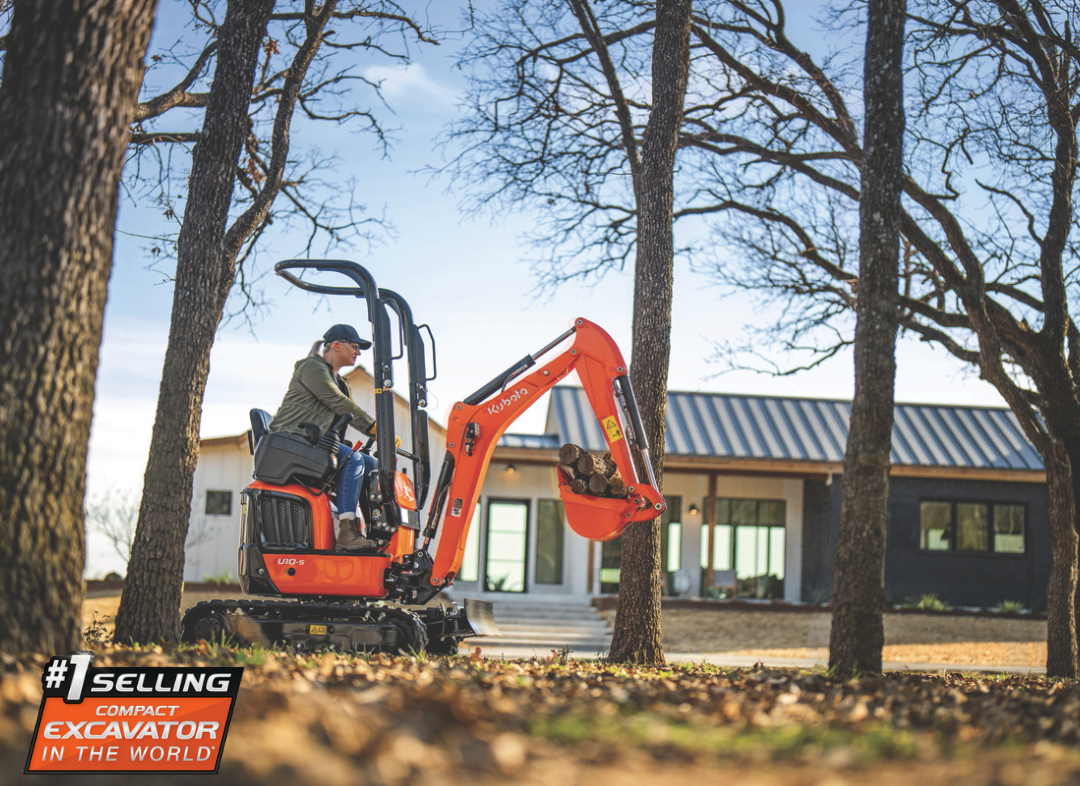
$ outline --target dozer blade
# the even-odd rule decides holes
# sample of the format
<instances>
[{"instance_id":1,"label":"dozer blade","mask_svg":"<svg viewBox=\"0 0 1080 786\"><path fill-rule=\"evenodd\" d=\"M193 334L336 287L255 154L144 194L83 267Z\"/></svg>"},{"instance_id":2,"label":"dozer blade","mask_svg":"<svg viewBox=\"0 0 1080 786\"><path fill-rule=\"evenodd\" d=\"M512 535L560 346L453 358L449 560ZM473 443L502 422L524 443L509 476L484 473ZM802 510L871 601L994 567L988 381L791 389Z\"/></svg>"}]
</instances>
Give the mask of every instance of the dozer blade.
<instances>
[{"instance_id":1,"label":"dozer blade","mask_svg":"<svg viewBox=\"0 0 1080 786\"><path fill-rule=\"evenodd\" d=\"M475 636L497 636L501 633L495 621L492 603L487 601L465 599L465 612L466 624Z\"/></svg>"}]
</instances>

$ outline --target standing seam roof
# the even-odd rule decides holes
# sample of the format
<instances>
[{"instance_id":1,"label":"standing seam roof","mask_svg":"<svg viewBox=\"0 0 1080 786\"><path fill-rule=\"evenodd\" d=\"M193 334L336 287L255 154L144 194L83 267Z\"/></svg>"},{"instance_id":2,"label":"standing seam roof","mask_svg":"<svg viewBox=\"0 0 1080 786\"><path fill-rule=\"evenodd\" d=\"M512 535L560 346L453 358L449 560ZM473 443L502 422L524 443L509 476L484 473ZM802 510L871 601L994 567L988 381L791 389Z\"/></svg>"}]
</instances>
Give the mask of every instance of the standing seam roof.
<instances>
[{"instance_id":1,"label":"standing seam roof","mask_svg":"<svg viewBox=\"0 0 1080 786\"><path fill-rule=\"evenodd\" d=\"M665 448L670 455L838 462L843 458L850 418L850 402L780 397L678 392L669 394ZM1008 409L936 405L896 404L891 459L897 465L1043 470L1037 451L1025 439L1014 415ZM560 386L553 389L551 403L559 433L531 443L516 435L506 435L499 444L516 447L571 442L594 451L606 450L601 429L581 388Z\"/></svg>"}]
</instances>

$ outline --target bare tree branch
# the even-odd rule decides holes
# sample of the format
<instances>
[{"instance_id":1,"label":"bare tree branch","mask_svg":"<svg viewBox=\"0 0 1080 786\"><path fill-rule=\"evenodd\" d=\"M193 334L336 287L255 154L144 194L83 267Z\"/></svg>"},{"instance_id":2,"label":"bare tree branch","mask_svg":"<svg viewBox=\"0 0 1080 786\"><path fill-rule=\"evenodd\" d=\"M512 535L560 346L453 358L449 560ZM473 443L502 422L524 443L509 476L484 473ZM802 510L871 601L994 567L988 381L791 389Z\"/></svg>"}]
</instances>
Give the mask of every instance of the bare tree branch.
<instances>
[{"instance_id":1,"label":"bare tree branch","mask_svg":"<svg viewBox=\"0 0 1080 786\"><path fill-rule=\"evenodd\" d=\"M211 41L203 50L181 82L165 93L137 104L133 111L131 121L137 123L159 116L176 107L190 107L205 108L207 93L191 94L187 92L190 88L203 73L217 46L216 41Z\"/></svg>"}]
</instances>

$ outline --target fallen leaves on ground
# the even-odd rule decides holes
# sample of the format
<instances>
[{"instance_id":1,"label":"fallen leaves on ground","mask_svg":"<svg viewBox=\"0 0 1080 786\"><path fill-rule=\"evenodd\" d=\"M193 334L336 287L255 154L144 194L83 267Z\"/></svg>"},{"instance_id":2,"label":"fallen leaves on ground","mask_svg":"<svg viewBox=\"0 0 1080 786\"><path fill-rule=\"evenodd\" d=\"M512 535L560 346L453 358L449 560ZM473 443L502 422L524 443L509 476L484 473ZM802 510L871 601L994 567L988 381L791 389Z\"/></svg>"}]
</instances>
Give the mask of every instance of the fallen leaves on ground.
<instances>
[{"instance_id":1,"label":"fallen leaves on ground","mask_svg":"<svg viewBox=\"0 0 1080 786\"><path fill-rule=\"evenodd\" d=\"M653 668L568 659L563 653L518 662L459 657L437 659L321 653L308 656L261 650L233 650L204 645L172 651L107 646L98 651L95 666L245 665L245 673L222 763L224 782L282 782L291 784L520 783L583 783L602 775L610 784L644 779L669 783L719 768L753 782L788 784L864 781L869 771L881 784L910 782L913 775L928 783L1056 783L1080 779L1080 683L1039 678L903 673L840 679L818 672L682 665ZM20 662L0 661L0 768L22 769L40 702L43 659ZM199 777L175 775L170 782L182 784ZM45 783L68 776L34 776Z\"/></svg>"}]
</instances>

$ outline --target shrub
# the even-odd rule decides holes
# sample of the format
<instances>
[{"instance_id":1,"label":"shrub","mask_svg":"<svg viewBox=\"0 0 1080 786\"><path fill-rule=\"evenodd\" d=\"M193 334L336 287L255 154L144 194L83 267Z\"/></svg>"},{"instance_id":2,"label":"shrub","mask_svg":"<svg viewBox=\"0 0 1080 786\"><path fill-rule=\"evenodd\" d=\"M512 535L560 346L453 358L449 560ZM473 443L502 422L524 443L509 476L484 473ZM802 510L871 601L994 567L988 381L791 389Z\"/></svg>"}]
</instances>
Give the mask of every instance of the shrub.
<instances>
[{"instance_id":1,"label":"shrub","mask_svg":"<svg viewBox=\"0 0 1080 786\"><path fill-rule=\"evenodd\" d=\"M1017 614L1025 612L1026 608L1022 602L1013 600L1003 600L994 607L994 611L1001 613L1006 613Z\"/></svg>"},{"instance_id":2,"label":"shrub","mask_svg":"<svg viewBox=\"0 0 1080 786\"><path fill-rule=\"evenodd\" d=\"M951 607L932 593L925 593L920 596L910 596L902 607L903 608L921 610L942 611L949 610Z\"/></svg>"},{"instance_id":3,"label":"shrub","mask_svg":"<svg viewBox=\"0 0 1080 786\"><path fill-rule=\"evenodd\" d=\"M809 589L808 598L809 602L814 605L826 605L832 601L832 587L824 584L818 584L813 586Z\"/></svg>"},{"instance_id":4,"label":"shrub","mask_svg":"<svg viewBox=\"0 0 1080 786\"><path fill-rule=\"evenodd\" d=\"M237 583L237 577L231 572L226 571L220 574L212 576L208 575L204 577L204 583L207 583L217 585L232 585Z\"/></svg>"}]
</instances>

